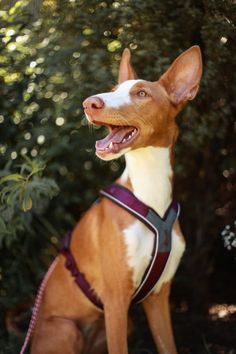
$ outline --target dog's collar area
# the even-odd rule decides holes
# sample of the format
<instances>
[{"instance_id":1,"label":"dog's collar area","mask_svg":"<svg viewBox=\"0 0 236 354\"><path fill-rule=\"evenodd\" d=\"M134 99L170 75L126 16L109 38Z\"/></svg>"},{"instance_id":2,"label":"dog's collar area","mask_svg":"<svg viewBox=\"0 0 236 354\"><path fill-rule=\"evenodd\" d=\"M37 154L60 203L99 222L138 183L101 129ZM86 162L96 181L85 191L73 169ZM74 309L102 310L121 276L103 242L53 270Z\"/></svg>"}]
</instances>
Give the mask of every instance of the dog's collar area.
<instances>
[{"instance_id":1,"label":"dog's collar area","mask_svg":"<svg viewBox=\"0 0 236 354\"><path fill-rule=\"evenodd\" d=\"M172 237L171 235L174 224L178 217L180 210L179 204L174 200L173 200L162 219L154 210L142 202L128 189L118 184L113 184L100 191L100 195L107 198L129 212L146 225L154 234L154 241L151 261L150 262L144 274L141 282L134 294L132 298L132 303L137 303L143 301L152 291L157 285L164 271L170 255L172 246ZM66 267L74 278L76 283L91 302L98 308L103 309L102 301L98 297L86 279L84 274L80 272L73 256L70 250L71 231L65 235L65 236L61 253L66 257L65 265Z\"/></svg>"}]
</instances>

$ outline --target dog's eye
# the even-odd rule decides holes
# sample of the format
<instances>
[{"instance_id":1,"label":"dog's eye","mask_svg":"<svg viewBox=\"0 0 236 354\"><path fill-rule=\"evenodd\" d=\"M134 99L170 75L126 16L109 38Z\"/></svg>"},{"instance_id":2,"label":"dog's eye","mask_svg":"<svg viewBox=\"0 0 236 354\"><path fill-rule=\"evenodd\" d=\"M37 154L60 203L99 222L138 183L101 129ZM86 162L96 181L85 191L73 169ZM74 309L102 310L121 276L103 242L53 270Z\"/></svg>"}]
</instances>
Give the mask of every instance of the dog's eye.
<instances>
[{"instance_id":1,"label":"dog's eye","mask_svg":"<svg viewBox=\"0 0 236 354\"><path fill-rule=\"evenodd\" d=\"M141 90L137 92L137 96L141 97L145 97L149 95L143 90Z\"/></svg>"}]
</instances>

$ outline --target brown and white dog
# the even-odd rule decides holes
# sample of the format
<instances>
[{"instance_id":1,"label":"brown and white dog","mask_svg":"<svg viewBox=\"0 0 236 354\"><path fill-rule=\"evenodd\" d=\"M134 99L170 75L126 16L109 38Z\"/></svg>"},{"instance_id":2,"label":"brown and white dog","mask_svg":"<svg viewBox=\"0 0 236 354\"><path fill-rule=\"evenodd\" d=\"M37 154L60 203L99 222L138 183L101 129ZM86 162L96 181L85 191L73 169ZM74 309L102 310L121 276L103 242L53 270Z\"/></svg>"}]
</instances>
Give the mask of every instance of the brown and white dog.
<instances>
[{"instance_id":1,"label":"brown and white dog","mask_svg":"<svg viewBox=\"0 0 236 354\"><path fill-rule=\"evenodd\" d=\"M65 260L63 255L58 256L55 268L47 283L33 337L31 354L76 354L83 353L95 354L105 353L108 347L109 354L127 354L128 312L133 293L139 284L150 260L153 246L153 234L144 224L108 199L102 198L100 202L90 208L79 222L73 232L71 242L71 250L80 270L104 304L104 313L91 303L76 284L64 264ZM108 126L109 135L96 143L96 155L104 160L110 160L125 155L126 167L118 183L131 190L138 199L152 208L162 217L165 213L172 199L173 177L173 149L178 133L175 117L187 102L196 96L202 72L201 52L198 46L193 46L178 57L158 81L151 82L137 79L130 61L130 53L128 49L124 49L119 70L119 84L110 92L88 97L83 103L87 118L92 124ZM157 349L160 354L177 354L174 341L170 316L169 301L170 285L185 248L185 243L177 220L172 231L172 252L163 273L154 291L142 302Z\"/></svg>"}]
</instances>

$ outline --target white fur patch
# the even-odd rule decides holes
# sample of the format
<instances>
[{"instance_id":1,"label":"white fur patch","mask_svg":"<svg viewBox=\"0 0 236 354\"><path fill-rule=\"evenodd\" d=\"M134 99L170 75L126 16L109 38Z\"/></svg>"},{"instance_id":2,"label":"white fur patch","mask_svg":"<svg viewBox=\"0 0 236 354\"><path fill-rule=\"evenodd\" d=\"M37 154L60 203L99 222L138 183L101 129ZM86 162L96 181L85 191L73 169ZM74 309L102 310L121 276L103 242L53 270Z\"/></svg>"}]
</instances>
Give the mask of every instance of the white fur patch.
<instances>
[{"instance_id":1,"label":"white fur patch","mask_svg":"<svg viewBox=\"0 0 236 354\"><path fill-rule=\"evenodd\" d=\"M137 220L136 222L123 231L125 238L125 242L127 246L128 264L131 269L132 269L133 273L133 282L136 289L141 281L145 270L147 267L151 259L152 247L153 249L154 234L141 222Z\"/></svg>"},{"instance_id":2,"label":"white fur patch","mask_svg":"<svg viewBox=\"0 0 236 354\"><path fill-rule=\"evenodd\" d=\"M126 183L127 183L129 177L128 170L129 169L125 168L121 176L120 175L121 182L125 184Z\"/></svg>"},{"instance_id":3,"label":"white fur patch","mask_svg":"<svg viewBox=\"0 0 236 354\"><path fill-rule=\"evenodd\" d=\"M137 82L141 81L143 80L127 80L118 86L117 90L113 92L103 93L95 95L96 96L100 98L104 101L106 107L111 108L118 108L124 105L130 104L132 102L129 93L131 89Z\"/></svg>"},{"instance_id":4,"label":"white fur patch","mask_svg":"<svg viewBox=\"0 0 236 354\"><path fill-rule=\"evenodd\" d=\"M169 148L155 147L151 147L142 148L129 152L125 155L128 172L134 191L135 196L152 208L162 217L170 204L172 196L172 187L170 179L173 173L170 162L170 153Z\"/></svg>"},{"instance_id":5,"label":"white fur patch","mask_svg":"<svg viewBox=\"0 0 236 354\"><path fill-rule=\"evenodd\" d=\"M170 178L173 174L170 161L170 152L169 148L153 147L149 147L143 148L128 152L125 156L126 160L126 169L132 185L134 193L139 199L152 208L162 217L172 201L172 187ZM154 235L141 221L137 221L124 231L125 240L127 247L128 266L133 270L133 282L136 289L140 283L146 269L150 261L153 248ZM159 291L163 283L170 281L174 275L178 267L180 260L185 248L185 243L177 234L173 229L172 236L172 250L163 273L158 282L155 292ZM123 177L127 178L127 172L125 172Z\"/></svg>"},{"instance_id":6,"label":"white fur patch","mask_svg":"<svg viewBox=\"0 0 236 354\"><path fill-rule=\"evenodd\" d=\"M128 265L131 269L133 273L132 277L134 286L136 289L140 284L145 271L150 261L153 248L154 235L141 221L136 221L136 222L123 231L127 248ZM171 280L173 277L178 267L181 258L185 249L185 244L181 238L177 234L173 229L172 236L172 250L165 268L160 279L159 280L154 292L159 292L163 284Z\"/></svg>"}]
</instances>

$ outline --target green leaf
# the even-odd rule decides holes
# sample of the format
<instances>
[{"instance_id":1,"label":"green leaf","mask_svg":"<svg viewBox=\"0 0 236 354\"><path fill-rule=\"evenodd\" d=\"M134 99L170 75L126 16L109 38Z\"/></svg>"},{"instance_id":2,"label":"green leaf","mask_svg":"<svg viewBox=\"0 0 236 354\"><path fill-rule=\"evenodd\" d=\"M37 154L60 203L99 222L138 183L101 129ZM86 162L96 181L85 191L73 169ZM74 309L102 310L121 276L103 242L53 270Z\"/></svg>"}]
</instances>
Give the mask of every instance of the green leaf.
<instances>
[{"instance_id":1,"label":"green leaf","mask_svg":"<svg viewBox=\"0 0 236 354\"><path fill-rule=\"evenodd\" d=\"M0 219L0 230L1 232L5 232L7 230L5 222L1 216Z\"/></svg>"},{"instance_id":2,"label":"green leaf","mask_svg":"<svg viewBox=\"0 0 236 354\"><path fill-rule=\"evenodd\" d=\"M24 198L22 204L22 208L24 212L26 212L30 210L31 210L33 205L32 200L30 196L24 196Z\"/></svg>"},{"instance_id":3,"label":"green leaf","mask_svg":"<svg viewBox=\"0 0 236 354\"><path fill-rule=\"evenodd\" d=\"M19 174L12 174L1 178L0 180L0 184L1 184L8 181L13 181L18 182L24 180L24 177Z\"/></svg>"}]
</instances>

